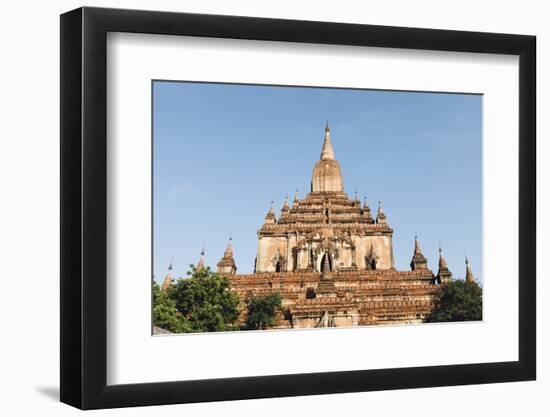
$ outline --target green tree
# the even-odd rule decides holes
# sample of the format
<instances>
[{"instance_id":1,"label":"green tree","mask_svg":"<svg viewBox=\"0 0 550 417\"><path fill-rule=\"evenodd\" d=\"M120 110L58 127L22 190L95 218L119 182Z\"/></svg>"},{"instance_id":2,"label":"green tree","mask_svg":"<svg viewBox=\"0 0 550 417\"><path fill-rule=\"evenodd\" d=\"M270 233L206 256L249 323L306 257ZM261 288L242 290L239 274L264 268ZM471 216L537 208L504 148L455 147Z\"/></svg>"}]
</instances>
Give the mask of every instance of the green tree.
<instances>
[{"instance_id":1,"label":"green tree","mask_svg":"<svg viewBox=\"0 0 550 417\"><path fill-rule=\"evenodd\" d=\"M188 320L179 314L176 308L176 303L170 296L171 289L169 289L162 291L157 283L153 283L153 324L156 326L175 333L187 332L191 331L191 326Z\"/></svg>"},{"instance_id":2,"label":"green tree","mask_svg":"<svg viewBox=\"0 0 550 417\"><path fill-rule=\"evenodd\" d=\"M190 265L191 269L189 278L180 279L169 289L168 296L173 302L178 314L188 322L190 329L183 331L198 332L209 332L235 330L239 329L234 324L238 317L238 308L239 298L238 294L231 290L229 280L211 271L208 267L200 268Z\"/></svg>"},{"instance_id":3,"label":"green tree","mask_svg":"<svg viewBox=\"0 0 550 417\"><path fill-rule=\"evenodd\" d=\"M468 282L460 280L456 280L444 284L439 288L438 299L435 309L425 321L430 322L472 321L478 320L482 320L482 290L478 284L474 282Z\"/></svg>"},{"instance_id":4,"label":"green tree","mask_svg":"<svg viewBox=\"0 0 550 417\"><path fill-rule=\"evenodd\" d=\"M274 325L275 321L275 316L281 305L281 297L277 292L263 297L251 297L247 299L247 317L245 325L245 330L262 330Z\"/></svg>"}]
</instances>

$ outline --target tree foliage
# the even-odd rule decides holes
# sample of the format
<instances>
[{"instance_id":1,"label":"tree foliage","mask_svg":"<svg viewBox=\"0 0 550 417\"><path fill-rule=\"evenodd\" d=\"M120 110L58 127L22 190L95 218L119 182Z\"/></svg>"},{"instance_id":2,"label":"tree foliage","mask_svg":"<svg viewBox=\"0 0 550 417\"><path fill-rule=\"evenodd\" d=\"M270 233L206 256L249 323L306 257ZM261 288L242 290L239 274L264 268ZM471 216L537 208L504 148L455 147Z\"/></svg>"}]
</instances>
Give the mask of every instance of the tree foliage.
<instances>
[{"instance_id":1,"label":"tree foliage","mask_svg":"<svg viewBox=\"0 0 550 417\"><path fill-rule=\"evenodd\" d=\"M277 292L263 297L251 297L247 299L247 317L245 325L245 330L262 330L270 327L274 325L277 311L281 305L281 297Z\"/></svg>"},{"instance_id":2,"label":"tree foliage","mask_svg":"<svg viewBox=\"0 0 550 417\"><path fill-rule=\"evenodd\" d=\"M170 296L170 289L161 292L159 285L153 282L153 321L154 325L162 328L171 332L178 333L187 332L191 331L191 326L188 320L182 316L178 314L175 301Z\"/></svg>"},{"instance_id":3,"label":"tree foliage","mask_svg":"<svg viewBox=\"0 0 550 417\"><path fill-rule=\"evenodd\" d=\"M154 310L154 324L174 332L207 332L236 330L234 323L238 317L238 310L239 296L231 290L229 281L225 278L207 268L197 268L190 264L191 270L188 278L181 278L169 288L163 291L157 291L158 295L155 299Z\"/></svg>"},{"instance_id":4,"label":"tree foliage","mask_svg":"<svg viewBox=\"0 0 550 417\"><path fill-rule=\"evenodd\" d=\"M456 280L443 284L439 290L438 300L435 308L431 315L427 317L426 321L431 322L471 321L482 320L482 288L476 283Z\"/></svg>"}]
</instances>

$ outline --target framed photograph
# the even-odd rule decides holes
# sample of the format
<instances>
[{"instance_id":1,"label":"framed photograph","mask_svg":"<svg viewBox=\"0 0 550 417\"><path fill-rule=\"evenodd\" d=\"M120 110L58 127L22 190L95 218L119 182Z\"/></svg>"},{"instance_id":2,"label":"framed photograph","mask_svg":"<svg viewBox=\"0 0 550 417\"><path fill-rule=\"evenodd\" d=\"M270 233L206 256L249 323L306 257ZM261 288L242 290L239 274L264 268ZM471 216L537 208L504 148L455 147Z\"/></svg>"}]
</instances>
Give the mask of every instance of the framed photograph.
<instances>
[{"instance_id":1,"label":"framed photograph","mask_svg":"<svg viewBox=\"0 0 550 417\"><path fill-rule=\"evenodd\" d=\"M227 16L92 8L81 8L61 15L61 402L87 409L533 380L536 375L535 37L531 36Z\"/></svg>"}]
</instances>

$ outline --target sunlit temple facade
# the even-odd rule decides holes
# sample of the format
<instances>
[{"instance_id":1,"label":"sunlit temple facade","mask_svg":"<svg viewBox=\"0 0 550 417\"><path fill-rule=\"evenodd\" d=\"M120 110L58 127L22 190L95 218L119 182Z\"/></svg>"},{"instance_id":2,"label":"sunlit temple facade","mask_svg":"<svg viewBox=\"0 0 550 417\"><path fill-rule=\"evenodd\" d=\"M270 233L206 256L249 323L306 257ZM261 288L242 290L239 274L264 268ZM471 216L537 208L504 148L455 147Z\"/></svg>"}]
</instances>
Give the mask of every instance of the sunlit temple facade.
<instances>
[{"instance_id":1,"label":"sunlit temple facade","mask_svg":"<svg viewBox=\"0 0 550 417\"><path fill-rule=\"evenodd\" d=\"M366 199L362 202L356 196L351 199L345 191L342 171L333 149L330 129L327 123L320 158L314 166L311 183L311 191L301 200L296 194L291 204L286 198L277 218L272 204L258 233L258 245L253 274L238 275L231 241L217 265L217 271L230 280L231 286L241 297L244 321L245 300L250 296L256 297L278 292L282 299L282 311L277 318L276 328L298 328L410 323L422 322L433 309L437 286L453 279L441 250L439 254L438 273L432 272L415 236L409 271L397 271L394 266L393 231L379 201L374 214ZM466 260L466 280L475 280Z\"/></svg>"}]
</instances>

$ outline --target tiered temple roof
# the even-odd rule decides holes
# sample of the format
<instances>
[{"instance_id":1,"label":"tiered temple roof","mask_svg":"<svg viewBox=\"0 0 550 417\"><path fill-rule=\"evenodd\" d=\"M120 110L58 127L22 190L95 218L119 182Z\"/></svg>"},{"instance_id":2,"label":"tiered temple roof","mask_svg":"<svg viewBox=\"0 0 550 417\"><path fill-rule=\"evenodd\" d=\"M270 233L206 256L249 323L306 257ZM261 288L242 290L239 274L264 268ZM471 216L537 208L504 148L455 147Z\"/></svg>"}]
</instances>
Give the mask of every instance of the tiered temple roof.
<instances>
[{"instance_id":1,"label":"tiered temple roof","mask_svg":"<svg viewBox=\"0 0 550 417\"><path fill-rule=\"evenodd\" d=\"M275 214L270 210L265 222L258 233L288 232L319 229L328 227L342 229L355 228L366 231L379 232L393 232L387 224L376 224L370 215L370 209L362 207L359 201L349 199L345 192L310 192L304 199L295 201L292 207L287 210L281 210L281 216L277 221L273 222Z\"/></svg>"},{"instance_id":2,"label":"tiered temple roof","mask_svg":"<svg viewBox=\"0 0 550 417\"><path fill-rule=\"evenodd\" d=\"M345 193L341 167L335 156L329 127L327 122L321 155L313 170L310 192L301 200L296 192L291 206L286 196L278 220L272 203L258 233L259 243L254 274L235 275L236 268L231 241L218 265L218 271L231 280L231 288L240 295L243 321L247 297L259 297L277 292L281 295L283 310L277 318L276 328L349 326L371 324L409 323L422 321L433 309L439 283L450 281L452 275L440 250L438 276L429 269L427 258L423 255L416 235L410 271L397 271L393 266L392 231L380 201L375 220L366 198L362 205L356 194L353 200ZM473 275L466 260L466 280L473 281Z\"/></svg>"},{"instance_id":3,"label":"tiered temple roof","mask_svg":"<svg viewBox=\"0 0 550 417\"><path fill-rule=\"evenodd\" d=\"M320 160L316 164L313 171L311 186L311 192L307 194L305 198L300 200L296 192L292 207L289 206L286 198L279 218L277 221L272 205L269 210L264 223L259 231L259 235L278 234L298 231L302 232L325 228L346 229L353 228L363 232L382 233L392 233L391 228L385 224L385 216L380 205L377 217L382 221L378 224L373 220L366 198L363 207L358 199L350 199L345 191L340 165L335 158L334 151L330 137L330 129L327 124L325 131L325 138Z\"/></svg>"}]
</instances>

